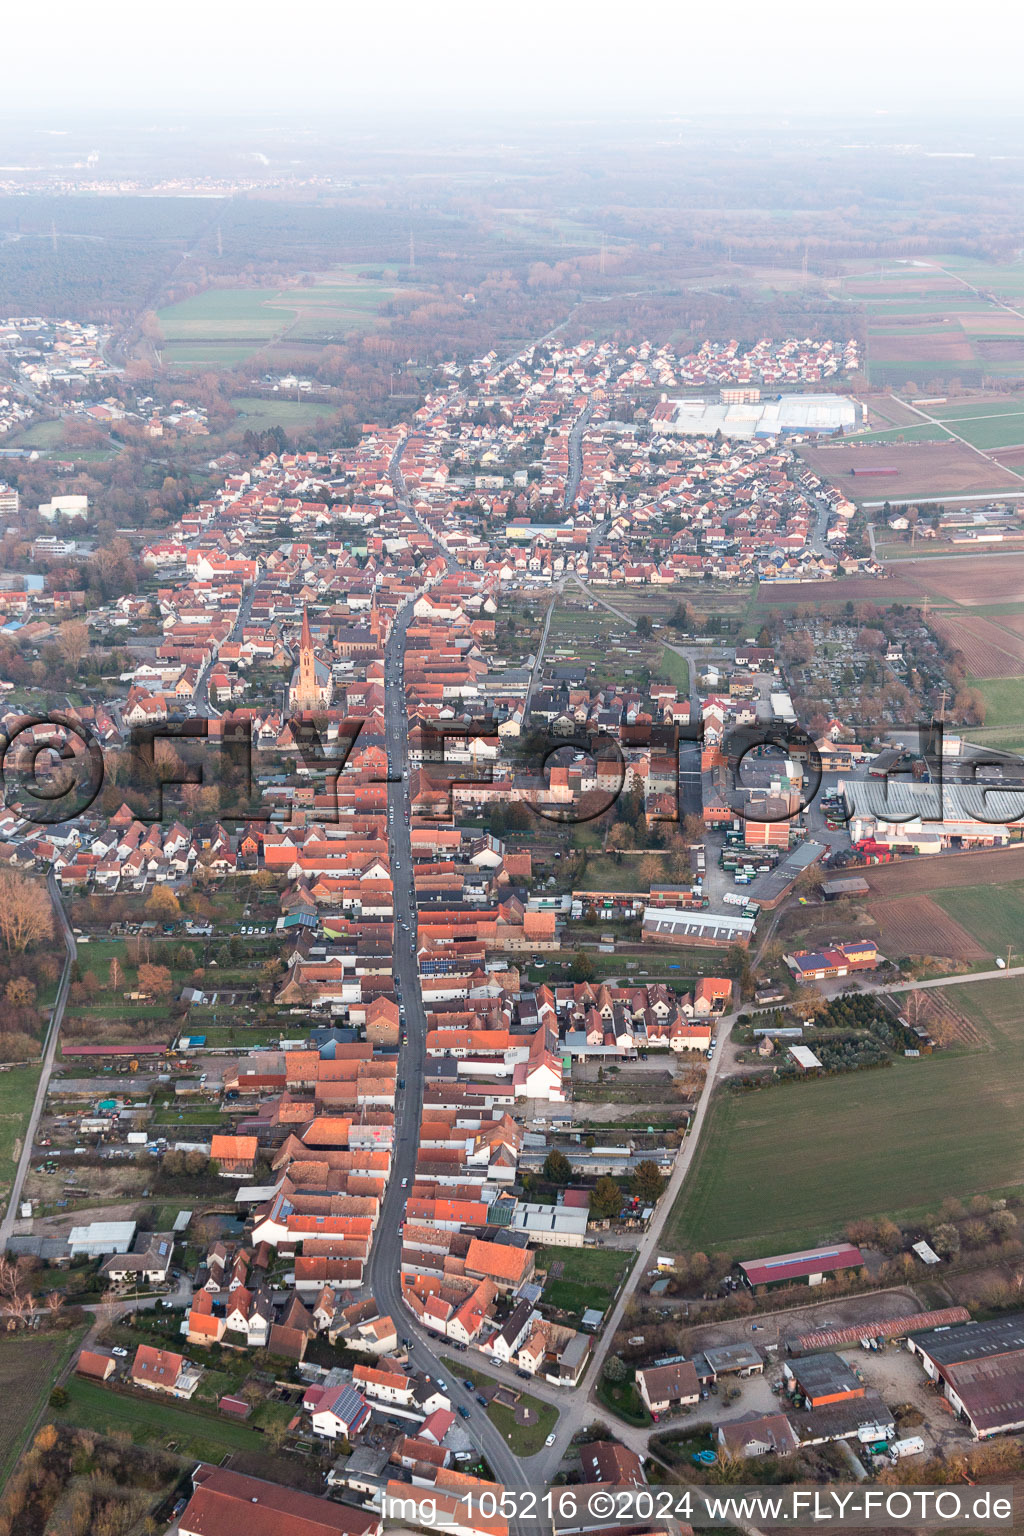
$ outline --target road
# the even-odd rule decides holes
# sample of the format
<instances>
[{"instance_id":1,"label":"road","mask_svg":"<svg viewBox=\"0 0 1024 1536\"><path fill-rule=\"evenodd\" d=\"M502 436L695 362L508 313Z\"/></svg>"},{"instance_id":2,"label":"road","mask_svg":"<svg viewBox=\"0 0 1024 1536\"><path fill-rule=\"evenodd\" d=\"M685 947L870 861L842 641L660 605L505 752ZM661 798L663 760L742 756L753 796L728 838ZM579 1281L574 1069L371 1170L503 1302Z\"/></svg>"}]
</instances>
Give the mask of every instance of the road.
<instances>
[{"instance_id":1,"label":"road","mask_svg":"<svg viewBox=\"0 0 1024 1536\"><path fill-rule=\"evenodd\" d=\"M215 652L200 672L193 693L192 699L197 715L209 717L220 713L210 704L209 693L209 681L211 672L218 658ZM236 618L229 633L225 638L228 642L240 640L244 626L248 622L259 582L258 577L243 593Z\"/></svg>"},{"instance_id":2,"label":"road","mask_svg":"<svg viewBox=\"0 0 1024 1536\"><path fill-rule=\"evenodd\" d=\"M40 1117L44 1108L55 1057L60 1028L69 993L72 966L77 956L77 946L61 902L53 869L47 875L47 886L54 912L55 921L63 939L66 955L44 1047L40 1076L30 1116L24 1132L23 1144L6 1212L0 1226L0 1255L5 1251L12 1235L24 1183L30 1166L34 1142Z\"/></svg>"},{"instance_id":3,"label":"road","mask_svg":"<svg viewBox=\"0 0 1024 1536\"><path fill-rule=\"evenodd\" d=\"M411 599L398 614L385 651L385 736L390 766L388 792L389 847L394 895L395 941L395 971L407 1038L399 1053L399 1078L405 1085L396 1096L396 1135L390 1175L366 1271L367 1285L380 1307L394 1318L400 1335L411 1339L410 1359L417 1371L446 1381L453 1408L464 1407L471 1413L466 1425L485 1456L497 1480L511 1488L540 1486L535 1473L527 1470L535 1459L522 1460L510 1450L502 1435L454 1373L440 1363L440 1353L455 1354L453 1348L420 1329L405 1308L401 1291L402 1226L407 1191L415 1175L425 1071L426 1016L420 992L416 950L416 907L413 881L409 807L408 722L403 679L404 652L413 603ZM412 511L399 470L400 445L391 465L400 506L432 538L432 532ZM520 1527L512 1521L515 1536L533 1536L538 1524Z\"/></svg>"},{"instance_id":4,"label":"road","mask_svg":"<svg viewBox=\"0 0 1024 1536\"><path fill-rule=\"evenodd\" d=\"M582 440L591 417L592 406L589 401L574 423L570 433L568 444L568 472L564 497L564 505L567 511L572 508L578 495L583 465Z\"/></svg>"}]
</instances>

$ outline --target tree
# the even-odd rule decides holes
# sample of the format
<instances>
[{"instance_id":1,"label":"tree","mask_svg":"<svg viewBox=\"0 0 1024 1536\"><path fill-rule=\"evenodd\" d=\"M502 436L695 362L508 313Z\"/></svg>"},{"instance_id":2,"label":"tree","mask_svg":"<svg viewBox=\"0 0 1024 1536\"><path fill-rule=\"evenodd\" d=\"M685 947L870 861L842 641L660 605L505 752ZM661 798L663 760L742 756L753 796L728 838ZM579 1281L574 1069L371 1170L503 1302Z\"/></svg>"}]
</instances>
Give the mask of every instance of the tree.
<instances>
[{"instance_id":1,"label":"tree","mask_svg":"<svg viewBox=\"0 0 1024 1536\"><path fill-rule=\"evenodd\" d=\"M2 870L0 874L0 933L8 952L22 952L30 945L53 937L53 912L45 889L39 882L27 878L12 870Z\"/></svg>"},{"instance_id":2,"label":"tree","mask_svg":"<svg viewBox=\"0 0 1024 1536\"><path fill-rule=\"evenodd\" d=\"M87 623L81 620L69 620L58 627L58 646L61 654L73 673L77 673L80 664L89 649L89 631Z\"/></svg>"},{"instance_id":3,"label":"tree","mask_svg":"<svg viewBox=\"0 0 1024 1536\"><path fill-rule=\"evenodd\" d=\"M960 1251L960 1235L956 1227L948 1223L943 1223L936 1227L930 1234L929 1240L933 1250L942 1257L951 1258Z\"/></svg>"},{"instance_id":4,"label":"tree","mask_svg":"<svg viewBox=\"0 0 1024 1536\"><path fill-rule=\"evenodd\" d=\"M116 955L111 960L109 968L109 985L111 990L116 992L120 989L123 983L123 969Z\"/></svg>"},{"instance_id":5,"label":"tree","mask_svg":"<svg viewBox=\"0 0 1024 1536\"><path fill-rule=\"evenodd\" d=\"M683 819L683 836L688 843L704 843L706 835L706 827L702 817L694 813L687 813Z\"/></svg>"},{"instance_id":6,"label":"tree","mask_svg":"<svg viewBox=\"0 0 1024 1536\"><path fill-rule=\"evenodd\" d=\"M570 977L573 982L586 982L592 980L594 975L594 964L591 956L579 951L574 951L570 966Z\"/></svg>"},{"instance_id":7,"label":"tree","mask_svg":"<svg viewBox=\"0 0 1024 1536\"><path fill-rule=\"evenodd\" d=\"M641 615L637 621L635 627L635 631L638 636L642 638L648 638L652 632L651 620L645 615Z\"/></svg>"},{"instance_id":8,"label":"tree","mask_svg":"<svg viewBox=\"0 0 1024 1536\"><path fill-rule=\"evenodd\" d=\"M148 963L139 965L138 974L139 989L145 993L160 997L167 997L172 990L173 980L171 971L167 967Z\"/></svg>"},{"instance_id":9,"label":"tree","mask_svg":"<svg viewBox=\"0 0 1024 1536\"><path fill-rule=\"evenodd\" d=\"M572 1171L568 1158L558 1148L552 1148L546 1156L543 1166L544 1178L553 1184L566 1185L571 1177Z\"/></svg>"},{"instance_id":10,"label":"tree","mask_svg":"<svg viewBox=\"0 0 1024 1536\"><path fill-rule=\"evenodd\" d=\"M656 1163L649 1159L644 1159L638 1164L631 1181L631 1186L634 1194L645 1203L654 1204L660 1196L664 1188L664 1180Z\"/></svg>"},{"instance_id":11,"label":"tree","mask_svg":"<svg viewBox=\"0 0 1024 1536\"><path fill-rule=\"evenodd\" d=\"M34 1004L36 997L36 988L34 983L30 978L23 976L17 976L12 978L6 983L5 994L6 1001L15 1007L29 1007Z\"/></svg>"},{"instance_id":12,"label":"tree","mask_svg":"<svg viewBox=\"0 0 1024 1536\"><path fill-rule=\"evenodd\" d=\"M146 910L152 917L166 921L177 919L181 914L181 908L178 899L173 890L165 885L156 885L145 904Z\"/></svg>"},{"instance_id":13,"label":"tree","mask_svg":"<svg viewBox=\"0 0 1024 1536\"><path fill-rule=\"evenodd\" d=\"M609 1355L603 1365L603 1377L612 1384L620 1384L626 1381L629 1373L628 1368L622 1359L616 1355Z\"/></svg>"},{"instance_id":14,"label":"tree","mask_svg":"<svg viewBox=\"0 0 1024 1536\"><path fill-rule=\"evenodd\" d=\"M611 1176L605 1175L598 1178L591 1196L590 1209L591 1217L599 1220L617 1217L622 1207L622 1193L619 1186Z\"/></svg>"}]
</instances>

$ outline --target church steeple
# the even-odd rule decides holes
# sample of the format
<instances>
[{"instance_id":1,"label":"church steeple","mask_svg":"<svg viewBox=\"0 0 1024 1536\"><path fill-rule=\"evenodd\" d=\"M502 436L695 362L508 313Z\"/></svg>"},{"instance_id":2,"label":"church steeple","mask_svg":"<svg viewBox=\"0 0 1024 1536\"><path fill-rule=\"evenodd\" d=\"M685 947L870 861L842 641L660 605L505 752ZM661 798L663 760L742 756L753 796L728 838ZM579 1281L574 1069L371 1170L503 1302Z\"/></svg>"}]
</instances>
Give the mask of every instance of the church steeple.
<instances>
[{"instance_id":1,"label":"church steeple","mask_svg":"<svg viewBox=\"0 0 1024 1536\"><path fill-rule=\"evenodd\" d=\"M312 641L308 618L308 610L305 604L303 606L303 617L300 644L300 651L312 650Z\"/></svg>"}]
</instances>

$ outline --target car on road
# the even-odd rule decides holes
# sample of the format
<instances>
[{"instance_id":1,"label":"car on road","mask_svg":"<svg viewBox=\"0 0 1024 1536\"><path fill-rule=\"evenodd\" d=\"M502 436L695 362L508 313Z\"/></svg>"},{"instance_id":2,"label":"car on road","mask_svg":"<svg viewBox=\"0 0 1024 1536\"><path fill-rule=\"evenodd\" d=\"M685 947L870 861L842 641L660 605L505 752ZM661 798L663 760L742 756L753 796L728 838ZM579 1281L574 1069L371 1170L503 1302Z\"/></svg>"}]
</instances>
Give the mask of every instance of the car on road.
<instances>
[{"instance_id":1,"label":"car on road","mask_svg":"<svg viewBox=\"0 0 1024 1536\"><path fill-rule=\"evenodd\" d=\"M120 1346L112 1346L112 1354L120 1358L127 1358L129 1352L127 1348Z\"/></svg>"},{"instance_id":2,"label":"car on road","mask_svg":"<svg viewBox=\"0 0 1024 1536\"><path fill-rule=\"evenodd\" d=\"M476 1392L475 1384L467 1378L468 1379L463 1379L463 1384L469 1392Z\"/></svg>"},{"instance_id":3,"label":"car on road","mask_svg":"<svg viewBox=\"0 0 1024 1536\"><path fill-rule=\"evenodd\" d=\"M556 1437L554 1433L550 1433L545 1440L545 1447L550 1447L554 1445Z\"/></svg>"},{"instance_id":4,"label":"car on road","mask_svg":"<svg viewBox=\"0 0 1024 1536\"><path fill-rule=\"evenodd\" d=\"M714 1055L714 1048L709 1048L706 1053L706 1057L709 1061L713 1059Z\"/></svg>"},{"instance_id":5,"label":"car on road","mask_svg":"<svg viewBox=\"0 0 1024 1536\"><path fill-rule=\"evenodd\" d=\"M447 1382L441 1378L438 1378L436 1383L438 1388L443 1392L448 1392L449 1388Z\"/></svg>"},{"instance_id":6,"label":"car on road","mask_svg":"<svg viewBox=\"0 0 1024 1536\"><path fill-rule=\"evenodd\" d=\"M409 1180L407 1176L402 1178L401 1185L402 1188L408 1188Z\"/></svg>"},{"instance_id":7,"label":"car on road","mask_svg":"<svg viewBox=\"0 0 1024 1536\"><path fill-rule=\"evenodd\" d=\"M460 1404L457 1411L464 1420L468 1420L470 1417L470 1410L465 1406Z\"/></svg>"},{"instance_id":8,"label":"car on road","mask_svg":"<svg viewBox=\"0 0 1024 1536\"><path fill-rule=\"evenodd\" d=\"M480 1393L476 1393L476 1399L479 1404L485 1408L488 1406L486 1397Z\"/></svg>"}]
</instances>

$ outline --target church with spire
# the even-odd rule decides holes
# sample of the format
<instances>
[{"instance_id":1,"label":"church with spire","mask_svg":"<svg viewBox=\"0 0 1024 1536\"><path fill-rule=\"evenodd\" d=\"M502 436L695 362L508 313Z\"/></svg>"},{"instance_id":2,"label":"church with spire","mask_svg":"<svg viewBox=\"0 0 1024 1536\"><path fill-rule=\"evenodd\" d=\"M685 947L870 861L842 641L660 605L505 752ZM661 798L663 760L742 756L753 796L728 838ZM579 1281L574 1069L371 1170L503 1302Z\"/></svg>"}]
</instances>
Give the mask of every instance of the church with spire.
<instances>
[{"instance_id":1,"label":"church with spire","mask_svg":"<svg viewBox=\"0 0 1024 1536\"><path fill-rule=\"evenodd\" d=\"M292 714L321 710L329 708L333 695L333 680L331 669L316 656L310 630L307 610L304 604L298 662L293 672L289 690L289 709Z\"/></svg>"}]
</instances>

